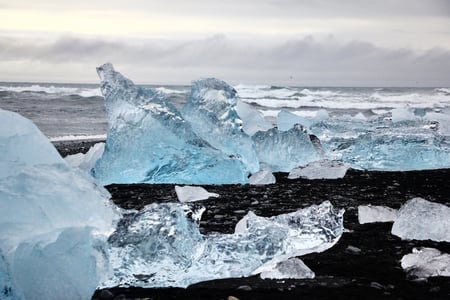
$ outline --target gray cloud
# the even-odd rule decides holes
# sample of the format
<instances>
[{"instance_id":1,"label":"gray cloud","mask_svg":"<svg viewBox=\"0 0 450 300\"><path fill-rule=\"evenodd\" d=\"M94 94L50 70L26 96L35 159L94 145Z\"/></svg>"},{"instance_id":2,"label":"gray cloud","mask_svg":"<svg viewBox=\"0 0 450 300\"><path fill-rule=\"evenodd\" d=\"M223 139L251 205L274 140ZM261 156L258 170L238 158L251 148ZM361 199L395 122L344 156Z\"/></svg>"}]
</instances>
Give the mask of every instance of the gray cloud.
<instances>
[{"instance_id":1,"label":"gray cloud","mask_svg":"<svg viewBox=\"0 0 450 300\"><path fill-rule=\"evenodd\" d=\"M135 81L143 83L186 83L199 77L214 76L234 83L238 82L300 85L401 86L423 85L428 86L448 86L450 82L450 50L434 48L418 53L409 48L399 48L393 49L378 47L371 43L358 41L341 42L333 38L319 41L311 37L274 42L268 44L239 41L228 38L222 34L208 38L185 41L144 40L122 41L113 41L66 36L51 42L25 41L4 38L0 39L0 55L2 59L0 76L4 76L14 69L23 80L34 81L39 80L39 74L32 73L36 65L42 73L47 71L58 81L96 81L95 67L109 60L121 71ZM30 68L17 70L17 62L26 63ZM0 77L0 80L10 80L6 77Z\"/></svg>"}]
</instances>

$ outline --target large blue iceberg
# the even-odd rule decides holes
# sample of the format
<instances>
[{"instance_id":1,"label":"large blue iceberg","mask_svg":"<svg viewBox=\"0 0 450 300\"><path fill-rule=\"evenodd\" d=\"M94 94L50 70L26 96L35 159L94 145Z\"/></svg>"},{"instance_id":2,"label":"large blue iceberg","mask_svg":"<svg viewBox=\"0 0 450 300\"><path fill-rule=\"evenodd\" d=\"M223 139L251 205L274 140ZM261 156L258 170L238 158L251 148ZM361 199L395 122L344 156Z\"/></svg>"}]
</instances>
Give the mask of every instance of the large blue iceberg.
<instances>
[{"instance_id":1,"label":"large blue iceberg","mask_svg":"<svg viewBox=\"0 0 450 300\"><path fill-rule=\"evenodd\" d=\"M109 204L109 193L101 187L97 187L92 180L70 168L60 156L49 141L32 122L13 112L0 110L0 150L1 154L0 163L0 299L89 299L109 267L108 263L106 239L115 227L120 214Z\"/></svg>"},{"instance_id":2,"label":"large blue iceberg","mask_svg":"<svg viewBox=\"0 0 450 300\"><path fill-rule=\"evenodd\" d=\"M103 185L114 183L134 183L138 182L153 183L206 184L243 183L247 182L247 173L243 164L238 158L228 155L212 146L194 132L190 123L186 121L178 110L166 100L163 94L154 89L145 89L137 86L131 81L114 70L112 64L105 64L96 69L101 79L101 89L104 96L108 123L108 132L104 154L97 162L93 170L94 177Z\"/></svg>"},{"instance_id":3,"label":"large blue iceberg","mask_svg":"<svg viewBox=\"0 0 450 300\"><path fill-rule=\"evenodd\" d=\"M221 278L249 276L260 272L289 258L315 252L321 252L333 246L343 234L343 210L335 209L330 202L326 201L319 205L316 205L290 213L269 218L259 217L250 212L238 223L234 234L216 234L202 235L199 230L198 221L201 215L201 210L193 210L185 204L170 203L166 204L150 204L141 211L129 214L121 223L116 231L110 238L112 271L109 278L100 287L125 286L154 287L184 287L197 282Z\"/></svg>"}]
</instances>

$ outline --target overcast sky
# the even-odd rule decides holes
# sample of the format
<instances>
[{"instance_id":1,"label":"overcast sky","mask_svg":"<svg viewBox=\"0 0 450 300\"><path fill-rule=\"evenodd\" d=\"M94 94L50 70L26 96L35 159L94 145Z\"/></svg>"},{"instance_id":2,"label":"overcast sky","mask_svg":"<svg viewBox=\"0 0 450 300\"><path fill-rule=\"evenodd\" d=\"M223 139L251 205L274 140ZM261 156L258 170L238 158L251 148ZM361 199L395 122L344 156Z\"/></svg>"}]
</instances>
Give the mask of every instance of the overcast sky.
<instances>
[{"instance_id":1,"label":"overcast sky","mask_svg":"<svg viewBox=\"0 0 450 300\"><path fill-rule=\"evenodd\" d=\"M284 84L302 86L314 85L339 86L450 86L450 0L199 0L13 0L0 0L0 81L71 82L99 82L94 68L105 62L113 63L115 68L134 81L140 83L169 84L188 84L191 80L203 77L217 77L234 84L241 83Z\"/></svg>"}]
</instances>

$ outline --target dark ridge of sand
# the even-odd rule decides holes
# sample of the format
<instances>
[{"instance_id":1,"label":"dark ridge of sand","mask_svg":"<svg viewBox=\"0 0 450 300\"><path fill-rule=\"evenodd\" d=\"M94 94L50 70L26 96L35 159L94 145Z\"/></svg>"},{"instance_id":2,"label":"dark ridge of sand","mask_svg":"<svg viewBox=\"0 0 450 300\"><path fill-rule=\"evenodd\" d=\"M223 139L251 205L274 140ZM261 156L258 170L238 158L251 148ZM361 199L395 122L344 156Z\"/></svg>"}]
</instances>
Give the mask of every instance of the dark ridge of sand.
<instances>
[{"instance_id":1,"label":"dark ridge of sand","mask_svg":"<svg viewBox=\"0 0 450 300\"><path fill-rule=\"evenodd\" d=\"M345 209L344 226L348 230L334 247L322 253L309 254L300 258L316 273L316 279L296 280L262 280L257 276L216 280L194 284L186 289L176 288L114 288L97 290L92 299L234 299L230 296L240 299L424 299L450 299L450 278L439 277L420 280L409 278L400 265L401 258L415 247L433 247L450 254L450 242L418 241L403 241L390 233L392 223L358 224L357 207L362 204L382 205L397 208L413 197L420 197L450 206L450 169L403 172L373 172L350 170L343 179L325 180L287 179L287 173L276 173L277 184L262 186L238 185L219 185L203 186L210 192L218 193L221 197L196 203L206 207L200 226L202 233L217 232L228 233L233 232L236 222L250 210L261 216L270 216L292 211L328 200L334 205ZM177 201L174 185L160 184L107 185L115 203L126 209L140 209L149 203ZM78 144L65 143L59 152L72 154L88 150L91 144L82 143Z\"/></svg>"}]
</instances>

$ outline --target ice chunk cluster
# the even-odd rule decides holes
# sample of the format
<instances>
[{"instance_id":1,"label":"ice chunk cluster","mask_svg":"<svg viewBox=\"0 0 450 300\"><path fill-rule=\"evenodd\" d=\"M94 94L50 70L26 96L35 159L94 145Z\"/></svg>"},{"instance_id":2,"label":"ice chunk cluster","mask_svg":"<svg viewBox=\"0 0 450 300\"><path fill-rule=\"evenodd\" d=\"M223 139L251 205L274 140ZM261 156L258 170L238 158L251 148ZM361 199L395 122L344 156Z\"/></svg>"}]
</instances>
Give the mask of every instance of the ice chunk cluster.
<instances>
[{"instance_id":1,"label":"ice chunk cluster","mask_svg":"<svg viewBox=\"0 0 450 300\"><path fill-rule=\"evenodd\" d=\"M194 132L191 125L172 104L167 101L164 94L154 89L146 89L136 86L129 80L114 70L111 64L106 64L96 69L101 79L101 89L104 96L108 121L108 131L104 154L97 162L93 170L93 175L101 184L142 182L151 183L174 183L185 184L194 183L199 184L244 183L247 179L247 174L241 161L216 149Z\"/></svg>"},{"instance_id":2,"label":"ice chunk cluster","mask_svg":"<svg viewBox=\"0 0 450 300\"><path fill-rule=\"evenodd\" d=\"M150 204L141 211L126 216L110 239L111 249L111 258L113 270L109 279L102 284L103 287L120 286L163 287L184 287L197 282L221 278L248 276L256 274L289 258L313 252L321 252L333 246L339 239L343 231L343 210L334 209L330 202L326 201L320 205L316 205L298 211L269 218L259 217L252 213L247 214L238 224L234 234L214 234L204 235L200 234L198 225L199 215L198 211L192 210L185 204Z\"/></svg>"},{"instance_id":3,"label":"ice chunk cluster","mask_svg":"<svg viewBox=\"0 0 450 300\"><path fill-rule=\"evenodd\" d=\"M411 276L420 278L424 278L436 276L443 276L450 277L450 254L442 253L438 250L433 248L414 248L411 254L404 255L401 261L401 265L404 270Z\"/></svg>"},{"instance_id":4,"label":"ice chunk cluster","mask_svg":"<svg viewBox=\"0 0 450 300\"><path fill-rule=\"evenodd\" d=\"M248 175L256 172L263 168L269 168L273 171L289 171L294 167L316 160L319 156L308 135L302 128L298 126L286 131L279 131L264 119L261 114L246 104L239 101L233 88L222 81L210 78L194 81L189 98L180 111L166 99L166 95L155 89L141 88L114 70L111 64L105 64L96 69L101 80L101 89L104 96L108 123L108 133L104 152L93 168L92 174L102 184L143 182L152 183L203 184L246 183Z\"/></svg>"},{"instance_id":5,"label":"ice chunk cluster","mask_svg":"<svg viewBox=\"0 0 450 300\"><path fill-rule=\"evenodd\" d=\"M48 140L32 122L14 113L0 110L0 150L2 154L0 161L1 166L0 187L0 298L4 299L89 299L108 268L106 253L106 237L113 231L119 215L109 204L109 194L103 188L99 188L89 179L70 168L60 156Z\"/></svg>"},{"instance_id":6,"label":"ice chunk cluster","mask_svg":"<svg viewBox=\"0 0 450 300\"><path fill-rule=\"evenodd\" d=\"M397 219L395 221L392 228L392 234L396 235L403 239L408 239L425 240L430 239L436 241L443 241L450 242L450 207L437 203L431 202L421 198L413 198L404 204L399 210Z\"/></svg>"}]
</instances>

